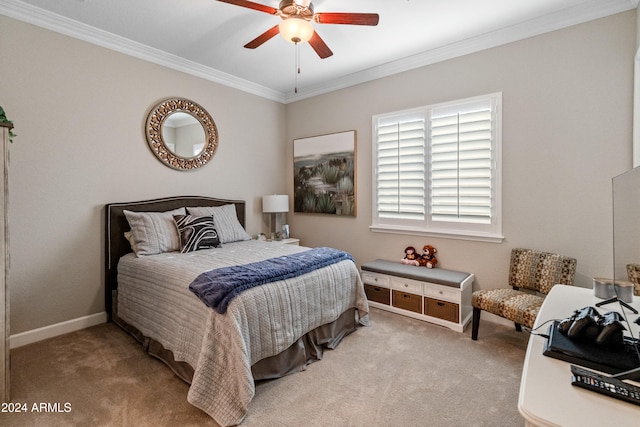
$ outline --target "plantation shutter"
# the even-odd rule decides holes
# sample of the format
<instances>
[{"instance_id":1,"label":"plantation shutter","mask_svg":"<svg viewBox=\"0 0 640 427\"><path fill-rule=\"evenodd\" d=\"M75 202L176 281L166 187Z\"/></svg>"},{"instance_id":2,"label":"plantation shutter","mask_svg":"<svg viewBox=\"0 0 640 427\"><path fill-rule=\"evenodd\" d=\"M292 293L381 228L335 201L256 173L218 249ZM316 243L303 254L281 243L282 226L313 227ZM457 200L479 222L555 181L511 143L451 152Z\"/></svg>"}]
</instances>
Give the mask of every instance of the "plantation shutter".
<instances>
[{"instance_id":1,"label":"plantation shutter","mask_svg":"<svg viewBox=\"0 0 640 427\"><path fill-rule=\"evenodd\" d=\"M424 111L419 113L411 113L379 119L377 125L377 155L376 164L377 178L376 182L377 212L380 218L408 220L425 220L426 200L425 122Z\"/></svg>"},{"instance_id":2,"label":"plantation shutter","mask_svg":"<svg viewBox=\"0 0 640 427\"><path fill-rule=\"evenodd\" d=\"M431 113L430 176L430 212L432 221L462 222L481 224L490 224L492 219L492 162L494 111L490 98L472 102L434 109Z\"/></svg>"}]
</instances>

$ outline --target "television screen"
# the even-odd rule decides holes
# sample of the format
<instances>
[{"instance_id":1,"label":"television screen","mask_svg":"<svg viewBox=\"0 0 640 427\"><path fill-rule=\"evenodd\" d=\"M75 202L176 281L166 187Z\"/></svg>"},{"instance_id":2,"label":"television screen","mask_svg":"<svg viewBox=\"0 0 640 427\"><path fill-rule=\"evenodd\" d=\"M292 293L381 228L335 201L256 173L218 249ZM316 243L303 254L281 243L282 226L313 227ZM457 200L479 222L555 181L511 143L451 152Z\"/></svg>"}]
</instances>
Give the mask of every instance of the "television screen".
<instances>
[{"instance_id":1,"label":"television screen","mask_svg":"<svg viewBox=\"0 0 640 427\"><path fill-rule=\"evenodd\" d=\"M626 296L635 299L640 298L640 296L632 296L634 279L629 272L634 270L628 266L640 265L640 166L629 171L612 178L613 218L613 249L614 283L625 283L631 287L622 288L616 287L618 298L624 300ZM640 373L637 369L620 374L620 378L630 378L636 380L640 379ZM618 311L624 313L628 322L634 322L639 317L626 310L621 306ZM640 352L636 341L635 351L640 358ZM622 289L628 290L624 297L620 293ZM640 366L640 360L637 365Z\"/></svg>"},{"instance_id":2,"label":"television screen","mask_svg":"<svg viewBox=\"0 0 640 427\"><path fill-rule=\"evenodd\" d=\"M627 270L627 264L640 264L640 166L613 178L612 182L613 192L613 247L614 281L629 281Z\"/></svg>"}]
</instances>

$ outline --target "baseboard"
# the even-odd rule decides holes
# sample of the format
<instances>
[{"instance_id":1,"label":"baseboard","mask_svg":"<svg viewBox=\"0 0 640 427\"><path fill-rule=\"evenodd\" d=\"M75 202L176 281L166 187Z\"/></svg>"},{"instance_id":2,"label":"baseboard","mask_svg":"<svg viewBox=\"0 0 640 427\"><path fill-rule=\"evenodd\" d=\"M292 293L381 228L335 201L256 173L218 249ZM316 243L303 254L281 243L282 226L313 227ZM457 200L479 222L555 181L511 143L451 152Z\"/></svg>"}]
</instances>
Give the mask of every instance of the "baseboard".
<instances>
[{"instance_id":1,"label":"baseboard","mask_svg":"<svg viewBox=\"0 0 640 427\"><path fill-rule=\"evenodd\" d=\"M103 323L107 322L107 314L105 312L95 314L78 318L63 322L16 334L10 336L10 348L12 349L64 334L72 332Z\"/></svg>"}]
</instances>

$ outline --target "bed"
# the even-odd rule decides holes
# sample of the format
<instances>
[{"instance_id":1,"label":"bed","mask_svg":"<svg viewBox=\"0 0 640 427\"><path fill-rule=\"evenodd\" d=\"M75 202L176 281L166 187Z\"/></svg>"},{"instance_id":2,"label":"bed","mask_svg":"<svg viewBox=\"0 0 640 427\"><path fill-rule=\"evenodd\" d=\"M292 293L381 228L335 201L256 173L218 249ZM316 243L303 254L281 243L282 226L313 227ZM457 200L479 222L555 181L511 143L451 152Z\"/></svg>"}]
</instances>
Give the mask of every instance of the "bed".
<instances>
[{"instance_id":1,"label":"bed","mask_svg":"<svg viewBox=\"0 0 640 427\"><path fill-rule=\"evenodd\" d=\"M346 335L368 322L368 306L362 282L353 261L342 258L301 275L273 276L282 278L249 288L228 299L226 307L215 306L201 295L196 295L195 283L207 274L229 270L233 279L238 268L263 271L262 265L276 261L301 259L320 249L253 240L245 233L245 205L244 201L195 196L183 196L128 203L113 203L106 205L105 304L109 318L137 339L148 353L166 363L180 378L189 383L188 402L208 413L220 426L239 425L246 415L255 391L255 381L276 378L303 370L309 363L321 359L323 350L335 348ZM181 253L186 228L176 227L181 247L175 248L168 221L177 212L183 215L174 218L203 219L213 214L220 244L216 247L204 245L185 253Z\"/></svg>"}]
</instances>

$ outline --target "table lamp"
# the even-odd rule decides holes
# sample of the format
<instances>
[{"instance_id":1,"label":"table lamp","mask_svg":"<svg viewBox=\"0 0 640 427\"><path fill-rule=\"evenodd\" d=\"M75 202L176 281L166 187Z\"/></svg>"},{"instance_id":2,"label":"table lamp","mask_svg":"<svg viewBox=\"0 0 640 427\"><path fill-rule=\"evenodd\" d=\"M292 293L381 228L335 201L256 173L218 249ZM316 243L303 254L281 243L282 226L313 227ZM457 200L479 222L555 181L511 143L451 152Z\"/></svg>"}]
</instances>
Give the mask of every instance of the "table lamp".
<instances>
[{"instance_id":1,"label":"table lamp","mask_svg":"<svg viewBox=\"0 0 640 427\"><path fill-rule=\"evenodd\" d=\"M263 201L263 213L268 213L270 216L269 226L272 240L281 240L281 233L277 233L279 214L289 212L289 200L288 195L269 195L267 196L263 196L262 203Z\"/></svg>"}]
</instances>

